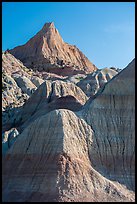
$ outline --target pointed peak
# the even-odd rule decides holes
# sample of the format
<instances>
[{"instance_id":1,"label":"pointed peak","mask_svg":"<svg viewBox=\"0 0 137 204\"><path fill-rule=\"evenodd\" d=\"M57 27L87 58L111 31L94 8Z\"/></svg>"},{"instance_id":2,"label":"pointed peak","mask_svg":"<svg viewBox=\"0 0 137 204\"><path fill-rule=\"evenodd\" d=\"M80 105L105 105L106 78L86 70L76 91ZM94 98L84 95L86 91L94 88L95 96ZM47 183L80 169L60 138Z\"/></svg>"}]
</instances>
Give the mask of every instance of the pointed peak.
<instances>
[{"instance_id":1,"label":"pointed peak","mask_svg":"<svg viewBox=\"0 0 137 204\"><path fill-rule=\"evenodd\" d=\"M42 30L46 30L46 31L52 28L55 28L54 23L55 22L48 22L50 23L45 23L42 29Z\"/></svg>"}]
</instances>

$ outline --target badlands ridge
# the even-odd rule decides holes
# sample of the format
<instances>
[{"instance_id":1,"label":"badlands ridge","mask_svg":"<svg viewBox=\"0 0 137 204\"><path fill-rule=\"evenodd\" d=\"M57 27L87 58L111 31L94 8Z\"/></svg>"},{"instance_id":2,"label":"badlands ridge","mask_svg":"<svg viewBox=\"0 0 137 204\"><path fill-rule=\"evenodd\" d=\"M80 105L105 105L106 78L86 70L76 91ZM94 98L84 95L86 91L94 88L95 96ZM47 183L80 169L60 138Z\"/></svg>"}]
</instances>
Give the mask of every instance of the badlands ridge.
<instances>
[{"instance_id":1,"label":"badlands ridge","mask_svg":"<svg viewBox=\"0 0 137 204\"><path fill-rule=\"evenodd\" d=\"M70 45L64 42L53 23L46 23L40 31L24 45L16 47L14 49L3 52L2 57L2 167L2 196L3 202L101 202L135 202L135 59L131 61L123 71L112 67L110 68L98 69L94 64L90 62L84 54L75 46Z\"/></svg>"}]
</instances>

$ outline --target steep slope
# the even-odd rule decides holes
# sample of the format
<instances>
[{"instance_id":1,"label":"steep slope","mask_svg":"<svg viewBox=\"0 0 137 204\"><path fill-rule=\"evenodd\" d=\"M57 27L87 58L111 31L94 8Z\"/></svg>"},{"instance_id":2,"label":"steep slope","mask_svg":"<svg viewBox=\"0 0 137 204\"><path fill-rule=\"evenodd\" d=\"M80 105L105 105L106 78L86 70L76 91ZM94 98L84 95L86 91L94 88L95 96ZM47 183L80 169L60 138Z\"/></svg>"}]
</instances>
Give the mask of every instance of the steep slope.
<instances>
[{"instance_id":1,"label":"steep slope","mask_svg":"<svg viewBox=\"0 0 137 204\"><path fill-rule=\"evenodd\" d=\"M20 126L23 122L27 122L27 120L33 121L33 119L36 119L39 115L44 114L52 110L60 108L66 108L72 110L76 110L76 111L81 109L83 104L86 102L87 98L83 92L76 86L67 82L59 81L53 82L58 77L53 76L49 76L53 81L46 81L45 90L43 85L36 93L28 103L24 104L29 98L33 93L44 81L41 77L44 75L40 75L38 71L36 73L26 67L18 60L14 56L7 52L2 53L2 114L2 132L10 130L12 128ZM41 93L44 97L44 102L42 98L38 98ZM31 116L36 113L39 108L40 111L36 114L35 114L33 118ZM47 89L47 99L44 94L46 94ZM23 113L21 112L23 107ZM59 98L63 96L64 98Z\"/></svg>"},{"instance_id":2,"label":"steep slope","mask_svg":"<svg viewBox=\"0 0 137 204\"><path fill-rule=\"evenodd\" d=\"M38 86L39 83L39 85L45 81L43 80L38 77L34 76L35 75L33 71L24 66L21 61L17 60L14 56L7 52L3 52L5 53L2 53L2 92L3 108L9 107L11 104L13 108L14 107L15 107L23 104L24 100L23 101L24 97L26 100ZM37 86L35 86L35 83L37 83ZM12 103L14 102L15 104Z\"/></svg>"},{"instance_id":3,"label":"steep slope","mask_svg":"<svg viewBox=\"0 0 137 204\"><path fill-rule=\"evenodd\" d=\"M18 60L12 55L8 52L4 52L3 54L2 52L2 112L2 124L3 131L8 130L13 127L14 127L14 121L17 115L19 115L19 111L21 107L30 96L44 80L43 80L36 76L34 76L34 72L30 70L26 67ZM37 86L34 85L37 83Z\"/></svg>"},{"instance_id":4,"label":"steep slope","mask_svg":"<svg viewBox=\"0 0 137 204\"><path fill-rule=\"evenodd\" d=\"M77 117L73 112L66 110L55 110L46 115L40 117L23 131L6 155L3 160L3 202L31 202L35 201L42 202L72 202L72 201L76 202L80 201L84 202L117 201L134 201L134 194L122 186L117 183L112 182L102 176L92 168L88 153L90 147L91 150L92 144L92 131L89 125L85 122Z\"/></svg>"},{"instance_id":5,"label":"steep slope","mask_svg":"<svg viewBox=\"0 0 137 204\"><path fill-rule=\"evenodd\" d=\"M103 68L105 69L97 70L98 71L91 73L93 74L88 74L87 77L82 80L81 80L77 83L77 87L78 85L84 92L88 97L94 96L98 91L101 88L111 79L117 74L118 74L118 71L108 68Z\"/></svg>"},{"instance_id":6,"label":"steep slope","mask_svg":"<svg viewBox=\"0 0 137 204\"><path fill-rule=\"evenodd\" d=\"M55 109L62 108L71 109L69 110L77 111L81 109L88 99L82 90L74 84L73 83L65 82L57 80L52 82L53 81L46 80L34 93L24 105L22 111L19 116L20 117L16 118L16 122L21 125L22 124L23 125L21 129L23 129L31 122L41 115L43 115Z\"/></svg>"},{"instance_id":7,"label":"steep slope","mask_svg":"<svg viewBox=\"0 0 137 204\"><path fill-rule=\"evenodd\" d=\"M15 129L17 128L15 128L10 129L12 130L6 131L2 134L2 154L6 154L6 153L11 146L12 146L16 139L16 138L19 134L19 132Z\"/></svg>"},{"instance_id":8,"label":"steep slope","mask_svg":"<svg viewBox=\"0 0 137 204\"><path fill-rule=\"evenodd\" d=\"M41 30L24 45L16 47L16 48L10 50L9 52L22 61L24 65L35 70L52 72L57 74L60 75L72 75L78 73L90 73L98 69L85 57L85 55L75 46L70 45L64 42L60 35L58 31L54 26L54 23L46 23Z\"/></svg>"},{"instance_id":9,"label":"steep slope","mask_svg":"<svg viewBox=\"0 0 137 204\"><path fill-rule=\"evenodd\" d=\"M94 131L93 143L94 148L92 150L90 154L91 160L94 167L105 176L113 180L118 181L126 185L130 189L134 190L135 186L135 123L135 58L125 69L118 74L105 85L104 88L93 101L86 104L85 107L81 113L83 117L92 128Z\"/></svg>"}]
</instances>

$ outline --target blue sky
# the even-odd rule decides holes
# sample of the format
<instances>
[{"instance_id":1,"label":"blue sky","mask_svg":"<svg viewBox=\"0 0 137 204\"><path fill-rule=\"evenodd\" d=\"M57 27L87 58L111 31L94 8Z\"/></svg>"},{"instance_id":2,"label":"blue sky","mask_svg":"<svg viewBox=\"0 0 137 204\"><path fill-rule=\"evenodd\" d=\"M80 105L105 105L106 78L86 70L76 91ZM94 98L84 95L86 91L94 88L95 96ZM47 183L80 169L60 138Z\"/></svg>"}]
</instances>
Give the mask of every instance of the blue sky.
<instances>
[{"instance_id":1,"label":"blue sky","mask_svg":"<svg viewBox=\"0 0 137 204\"><path fill-rule=\"evenodd\" d=\"M2 49L5 50L8 48L10 49L20 45L24 44L40 30L46 22L54 22L55 26L58 30L62 37L64 41L70 44L75 45L87 56L89 60L95 64L99 68L101 68L113 66L123 68L135 57L135 2L2 2Z\"/></svg>"}]
</instances>

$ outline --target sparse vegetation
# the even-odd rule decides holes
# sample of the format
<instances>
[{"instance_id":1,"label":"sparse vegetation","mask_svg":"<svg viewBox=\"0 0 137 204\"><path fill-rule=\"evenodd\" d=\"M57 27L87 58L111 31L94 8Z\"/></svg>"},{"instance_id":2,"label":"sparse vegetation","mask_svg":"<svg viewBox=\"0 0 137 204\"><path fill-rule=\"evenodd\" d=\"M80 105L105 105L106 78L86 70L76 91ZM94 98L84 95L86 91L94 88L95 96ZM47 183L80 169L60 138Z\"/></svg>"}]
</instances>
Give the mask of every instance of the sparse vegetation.
<instances>
[{"instance_id":1,"label":"sparse vegetation","mask_svg":"<svg viewBox=\"0 0 137 204\"><path fill-rule=\"evenodd\" d=\"M75 78L79 80L79 81L84 79L84 77L77 77Z\"/></svg>"}]
</instances>

